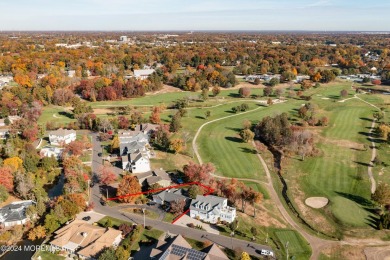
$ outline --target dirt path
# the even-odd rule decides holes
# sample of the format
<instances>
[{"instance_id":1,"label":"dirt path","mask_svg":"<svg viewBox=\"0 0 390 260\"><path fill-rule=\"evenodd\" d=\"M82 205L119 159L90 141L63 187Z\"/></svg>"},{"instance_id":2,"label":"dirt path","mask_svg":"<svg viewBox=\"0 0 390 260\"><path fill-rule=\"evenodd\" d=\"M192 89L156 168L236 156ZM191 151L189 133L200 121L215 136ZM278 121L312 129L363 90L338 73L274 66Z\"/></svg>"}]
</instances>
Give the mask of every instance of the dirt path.
<instances>
[{"instance_id":1,"label":"dirt path","mask_svg":"<svg viewBox=\"0 0 390 260\"><path fill-rule=\"evenodd\" d=\"M371 194L375 193L376 189L376 183L372 170L374 166L373 162L376 156L377 152L377 151L373 136L373 132L377 121L377 119L374 119L372 122L371 127L369 132L369 136L368 138L371 143L372 152L371 161L369 162L368 169L368 174L371 184ZM373 104L362 99L356 94L352 97L357 99L379 110L380 110L380 108ZM343 102L352 99L352 98L348 98L350 99L346 99L338 102Z\"/></svg>"},{"instance_id":2,"label":"dirt path","mask_svg":"<svg viewBox=\"0 0 390 260\"><path fill-rule=\"evenodd\" d=\"M375 119L374 119L371 125L371 127L369 133L369 137L368 137L371 142L372 152L371 160L368 167L368 175L370 179L371 185L371 194L374 194L376 190L376 182L374 176L373 178L373 174L372 170L374 166L374 164L373 162L376 156L377 152L376 146L374 141L373 134L372 134L377 120Z\"/></svg>"}]
</instances>

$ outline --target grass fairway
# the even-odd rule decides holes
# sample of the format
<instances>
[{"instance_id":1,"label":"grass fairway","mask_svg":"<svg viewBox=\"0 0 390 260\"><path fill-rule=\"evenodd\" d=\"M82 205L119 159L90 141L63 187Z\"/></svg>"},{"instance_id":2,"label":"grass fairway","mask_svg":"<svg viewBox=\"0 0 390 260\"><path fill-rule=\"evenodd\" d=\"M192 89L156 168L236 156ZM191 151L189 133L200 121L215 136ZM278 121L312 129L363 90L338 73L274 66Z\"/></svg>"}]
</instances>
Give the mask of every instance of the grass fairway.
<instances>
[{"instance_id":1,"label":"grass fairway","mask_svg":"<svg viewBox=\"0 0 390 260\"><path fill-rule=\"evenodd\" d=\"M288 241L288 245L289 257L295 256L295 259L307 259L310 255L310 249L309 249L307 244L306 243L295 231L291 230L285 230L281 231L276 231L275 234L281 244L281 248L283 249L284 253L286 253L286 247L285 247Z\"/></svg>"},{"instance_id":2,"label":"grass fairway","mask_svg":"<svg viewBox=\"0 0 390 260\"><path fill-rule=\"evenodd\" d=\"M367 226L368 220L372 215L366 207L370 207L370 185L367 175L367 167L366 163L370 161L371 149L365 150L363 144L369 145L365 135L371 122L366 119L371 114L371 109L363 104L358 103L359 101L352 100L340 106L335 105L332 110L331 120L328 128L323 131L321 142L318 147L324 155L307 159L303 162L295 162L292 171L295 169L302 169L295 172L297 176L304 175L303 182L303 187L307 196L324 196L330 199L332 212L335 217L348 226Z\"/></svg>"},{"instance_id":3,"label":"grass fairway","mask_svg":"<svg viewBox=\"0 0 390 260\"><path fill-rule=\"evenodd\" d=\"M197 142L200 154L204 162L211 162L216 166L218 174L229 177L232 177L265 180L265 174L263 169L251 144L244 143L239 136L239 132L242 128L242 122L246 119L256 123L265 116L272 114L291 110L296 105L296 101L289 102L283 104L279 104L269 107L264 107L246 114L237 114L237 116L225 119L209 124L203 128L198 138Z\"/></svg>"}]
</instances>

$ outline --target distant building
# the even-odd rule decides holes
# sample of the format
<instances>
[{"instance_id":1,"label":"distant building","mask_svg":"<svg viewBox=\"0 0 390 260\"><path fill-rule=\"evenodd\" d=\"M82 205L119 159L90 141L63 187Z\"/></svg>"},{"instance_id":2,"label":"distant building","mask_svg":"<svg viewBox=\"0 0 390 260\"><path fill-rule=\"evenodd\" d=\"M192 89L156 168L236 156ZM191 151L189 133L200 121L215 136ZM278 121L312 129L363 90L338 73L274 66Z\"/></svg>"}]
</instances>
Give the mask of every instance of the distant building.
<instances>
[{"instance_id":1,"label":"distant building","mask_svg":"<svg viewBox=\"0 0 390 260\"><path fill-rule=\"evenodd\" d=\"M12 124L21 119L23 119L21 117L16 115L17 116L8 116L8 118L11 124Z\"/></svg>"},{"instance_id":2,"label":"distant building","mask_svg":"<svg viewBox=\"0 0 390 260\"><path fill-rule=\"evenodd\" d=\"M1 208L0 209L0 222L2 226L6 228L18 225L22 225L29 221L30 219L28 215L27 217L26 210L27 208L35 204L35 202L31 200L24 200L26 201L22 201L14 202L5 206Z\"/></svg>"},{"instance_id":3,"label":"distant building","mask_svg":"<svg viewBox=\"0 0 390 260\"><path fill-rule=\"evenodd\" d=\"M68 144L71 142L76 140L76 131L74 130L69 130L60 128L59 130L49 132L49 140L51 145L55 145Z\"/></svg>"},{"instance_id":4,"label":"distant building","mask_svg":"<svg viewBox=\"0 0 390 260\"><path fill-rule=\"evenodd\" d=\"M158 241L156 247L152 249L150 255L150 259L163 260L173 259L204 260L225 260L229 259L221 249L215 244L213 244L200 251L193 249L191 245L180 235L175 236L166 238L165 237Z\"/></svg>"},{"instance_id":5,"label":"distant building","mask_svg":"<svg viewBox=\"0 0 390 260\"><path fill-rule=\"evenodd\" d=\"M120 41L123 42L127 42L128 41L128 37L126 36L120 36Z\"/></svg>"},{"instance_id":6,"label":"distant building","mask_svg":"<svg viewBox=\"0 0 390 260\"><path fill-rule=\"evenodd\" d=\"M74 220L74 221L58 230L55 233L54 239L50 242L51 250L54 251L65 251L70 254L76 254L83 259L92 259L105 248L114 247L118 246L122 239L122 232L111 228L104 228L87 223L82 220Z\"/></svg>"},{"instance_id":7,"label":"distant building","mask_svg":"<svg viewBox=\"0 0 390 260\"><path fill-rule=\"evenodd\" d=\"M155 70L153 69L145 69L141 70L134 70L134 77L137 79L143 80L148 78L151 74L155 72Z\"/></svg>"},{"instance_id":8,"label":"distant building","mask_svg":"<svg viewBox=\"0 0 390 260\"><path fill-rule=\"evenodd\" d=\"M66 72L68 77L72 77L71 78L75 77L76 73L76 71L74 70L67 70Z\"/></svg>"},{"instance_id":9,"label":"distant building","mask_svg":"<svg viewBox=\"0 0 390 260\"><path fill-rule=\"evenodd\" d=\"M225 221L229 223L233 222L236 216L236 209L227 205L227 200L228 199L211 195L207 196L197 195L196 199L192 200L190 207L190 216L193 218L197 218L211 223L215 223L219 221Z\"/></svg>"}]
</instances>

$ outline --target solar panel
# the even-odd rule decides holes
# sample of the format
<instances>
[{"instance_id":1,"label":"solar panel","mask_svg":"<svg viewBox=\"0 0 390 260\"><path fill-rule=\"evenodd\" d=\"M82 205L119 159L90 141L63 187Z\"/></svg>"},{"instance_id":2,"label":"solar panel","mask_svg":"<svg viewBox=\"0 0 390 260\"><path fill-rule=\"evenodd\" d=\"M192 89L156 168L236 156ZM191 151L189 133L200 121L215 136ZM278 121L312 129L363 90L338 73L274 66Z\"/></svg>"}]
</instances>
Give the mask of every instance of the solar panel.
<instances>
[{"instance_id":1,"label":"solar panel","mask_svg":"<svg viewBox=\"0 0 390 260\"><path fill-rule=\"evenodd\" d=\"M172 249L171 254L176 255L182 257L187 254L187 259L192 260L202 260L208 255L205 253L200 251L194 250L196 249L187 248L180 246L176 245L172 245Z\"/></svg>"}]
</instances>

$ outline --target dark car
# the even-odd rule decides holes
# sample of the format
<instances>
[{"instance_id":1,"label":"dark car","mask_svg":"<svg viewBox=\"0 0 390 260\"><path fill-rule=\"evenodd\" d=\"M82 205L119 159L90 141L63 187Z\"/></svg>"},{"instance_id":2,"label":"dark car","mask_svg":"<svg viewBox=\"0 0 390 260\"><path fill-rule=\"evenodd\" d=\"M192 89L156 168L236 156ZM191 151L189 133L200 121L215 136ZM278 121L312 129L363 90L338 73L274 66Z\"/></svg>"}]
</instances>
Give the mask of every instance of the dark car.
<instances>
[{"instance_id":1,"label":"dark car","mask_svg":"<svg viewBox=\"0 0 390 260\"><path fill-rule=\"evenodd\" d=\"M99 157L102 157L102 153L100 151L98 154Z\"/></svg>"},{"instance_id":2,"label":"dark car","mask_svg":"<svg viewBox=\"0 0 390 260\"><path fill-rule=\"evenodd\" d=\"M101 200L100 202L102 206L106 206L107 203L105 202L107 201Z\"/></svg>"},{"instance_id":3,"label":"dark car","mask_svg":"<svg viewBox=\"0 0 390 260\"><path fill-rule=\"evenodd\" d=\"M88 221L92 218L90 216L86 216L82 218L82 220L87 221Z\"/></svg>"},{"instance_id":4,"label":"dark car","mask_svg":"<svg viewBox=\"0 0 390 260\"><path fill-rule=\"evenodd\" d=\"M152 201L145 203L149 206L157 205L156 204L156 202Z\"/></svg>"}]
</instances>

